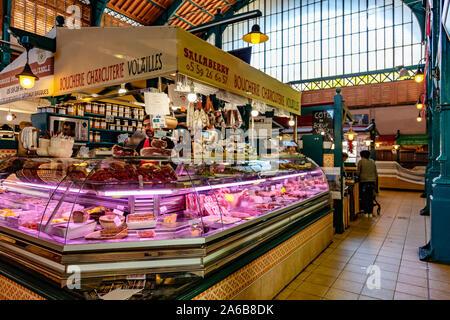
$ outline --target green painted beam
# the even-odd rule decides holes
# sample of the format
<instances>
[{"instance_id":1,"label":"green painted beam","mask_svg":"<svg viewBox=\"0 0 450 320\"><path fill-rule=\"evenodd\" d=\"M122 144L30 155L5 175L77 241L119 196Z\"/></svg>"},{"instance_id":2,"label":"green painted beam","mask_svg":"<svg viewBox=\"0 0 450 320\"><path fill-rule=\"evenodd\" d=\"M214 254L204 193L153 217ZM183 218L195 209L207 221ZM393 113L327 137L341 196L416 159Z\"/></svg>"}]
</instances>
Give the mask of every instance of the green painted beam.
<instances>
[{"instance_id":1,"label":"green painted beam","mask_svg":"<svg viewBox=\"0 0 450 320\"><path fill-rule=\"evenodd\" d=\"M188 0L189 4L190 3L199 9L203 12L207 14L211 17L214 18L214 15L213 15L204 9L204 8L200 6L196 3L191 0Z\"/></svg>"},{"instance_id":2,"label":"green painted beam","mask_svg":"<svg viewBox=\"0 0 450 320\"><path fill-rule=\"evenodd\" d=\"M220 18L222 19L226 19L232 17L235 13L236 12L240 10L244 7L248 5L248 4L253 1L247 0L240 0L242 1L238 1L233 5L231 7L226 13L222 14ZM207 39L217 30L210 29L206 34L205 39ZM223 32L227 26L228 25L223 25L220 29L221 32L224 33ZM217 38L217 33L216 36Z\"/></svg>"},{"instance_id":3,"label":"green painted beam","mask_svg":"<svg viewBox=\"0 0 450 320\"><path fill-rule=\"evenodd\" d=\"M12 0L0 0L1 9L2 15L2 32L1 39L5 41L10 41L10 35L8 31L11 21L11 16ZM1 46L3 49L0 56L0 71L10 63L10 47L8 44L2 43Z\"/></svg>"},{"instance_id":4,"label":"green painted beam","mask_svg":"<svg viewBox=\"0 0 450 320\"><path fill-rule=\"evenodd\" d=\"M37 47L51 52L55 52L56 50L56 41L55 39L51 39L47 37L38 35L30 32L12 27L8 27L10 28L8 29L12 35L16 37L20 44L24 37L28 37L28 43L33 47Z\"/></svg>"},{"instance_id":5,"label":"green painted beam","mask_svg":"<svg viewBox=\"0 0 450 320\"><path fill-rule=\"evenodd\" d=\"M104 11L109 1L110 0L90 0L91 6L91 26L100 26Z\"/></svg>"},{"instance_id":6,"label":"green painted beam","mask_svg":"<svg viewBox=\"0 0 450 320\"><path fill-rule=\"evenodd\" d=\"M194 25L188 21L181 17L177 15L172 16L175 17L175 18L180 20L184 22L190 26L193 27L195 27L195 25Z\"/></svg>"},{"instance_id":7,"label":"green painted beam","mask_svg":"<svg viewBox=\"0 0 450 320\"><path fill-rule=\"evenodd\" d=\"M148 0L146 1L164 11L167 9L163 7L159 4L151 0Z\"/></svg>"},{"instance_id":8,"label":"green painted beam","mask_svg":"<svg viewBox=\"0 0 450 320\"><path fill-rule=\"evenodd\" d=\"M178 9L184 4L186 0L174 0L171 4L155 21L152 25L167 25L168 21L173 17Z\"/></svg>"},{"instance_id":9,"label":"green painted beam","mask_svg":"<svg viewBox=\"0 0 450 320\"><path fill-rule=\"evenodd\" d=\"M422 0L403 0L404 3L411 9L413 13L416 17L420 26L422 33L422 41L424 40L425 36L426 13L425 9L422 6Z\"/></svg>"}]
</instances>

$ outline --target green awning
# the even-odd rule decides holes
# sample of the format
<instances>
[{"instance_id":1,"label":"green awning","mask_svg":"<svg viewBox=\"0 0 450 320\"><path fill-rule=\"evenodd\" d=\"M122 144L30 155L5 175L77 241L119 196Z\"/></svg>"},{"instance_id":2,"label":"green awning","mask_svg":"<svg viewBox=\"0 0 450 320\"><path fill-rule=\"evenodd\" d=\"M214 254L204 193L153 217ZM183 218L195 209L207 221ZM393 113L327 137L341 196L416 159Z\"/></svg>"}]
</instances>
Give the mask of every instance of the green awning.
<instances>
[{"instance_id":1,"label":"green awning","mask_svg":"<svg viewBox=\"0 0 450 320\"><path fill-rule=\"evenodd\" d=\"M396 140L396 144L401 145L428 145L428 135L426 134L417 134L415 135L400 135L400 137Z\"/></svg>"}]
</instances>

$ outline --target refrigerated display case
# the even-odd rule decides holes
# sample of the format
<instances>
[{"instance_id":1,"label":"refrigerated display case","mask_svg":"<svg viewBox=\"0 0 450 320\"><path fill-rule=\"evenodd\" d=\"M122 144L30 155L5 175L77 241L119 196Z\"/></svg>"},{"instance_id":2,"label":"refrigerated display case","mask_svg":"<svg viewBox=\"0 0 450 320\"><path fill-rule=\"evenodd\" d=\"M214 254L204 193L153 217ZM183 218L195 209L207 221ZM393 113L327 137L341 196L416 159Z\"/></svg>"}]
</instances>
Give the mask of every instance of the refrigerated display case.
<instances>
[{"instance_id":1,"label":"refrigerated display case","mask_svg":"<svg viewBox=\"0 0 450 320\"><path fill-rule=\"evenodd\" d=\"M21 271L36 273L61 287L67 287L74 269L81 273L81 289L70 290L70 294L82 298L100 298L102 293L108 292L120 283L122 287L143 287L133 298L174 298L195 283L235 261L259 246L281 235L319 212L330 212L330 197L328 183L321 169L306 157L277 160L262 158L239 163L185 164L174 164L167 158L144 158L62 159L13 157L0 164L1 189L0 200L0 255L9 263L21 265Z\"/></svg>"}]
</instances>

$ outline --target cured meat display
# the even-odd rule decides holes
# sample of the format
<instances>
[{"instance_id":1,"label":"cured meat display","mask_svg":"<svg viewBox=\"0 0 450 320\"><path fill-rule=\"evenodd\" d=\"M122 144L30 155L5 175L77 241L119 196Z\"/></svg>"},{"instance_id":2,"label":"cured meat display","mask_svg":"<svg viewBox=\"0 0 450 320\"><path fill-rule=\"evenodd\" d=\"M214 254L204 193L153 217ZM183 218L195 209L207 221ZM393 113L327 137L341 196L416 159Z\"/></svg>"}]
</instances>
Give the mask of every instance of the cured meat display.
<instances>
[{"instance_id":1,"label":"cured meat display","mask_svg":"<svg viewBox=\"0 0 450 320\"><path fill-rule=\"evenodd\" d=\"M142 157L149 157L166 156L170 156L172 151L171 149L164 149L152 147L148 147L150 148L142 148L140 152ZM165 141L159 140L163 142Z\"/></svg>"},{"instance_id":2,"label":"cured meat display","mask_svg":"<svg viewBox=\"0 0 450 320\"><path fill-rule=\"evenodd\" d=\"M114 145L112 148L113 156L116 157L131 157L138 156L137 152L134 149L120 146L118 145Z\"/></svg>"},{"instance_id":3,"label":"cured meat display","mask_svg":"<svg viewBox=\"0 0 450 320\"><path fill-rule=\"evenodd\" d=\"M115 161L117 162L111 162L108 167L97 169L88 179L89 182L116 182L139 181L139 176L142 176L143 181L148 182L153 181L158 182L168 182L177 180L177 176L173 168L169 165L158 165L147 163L140 165Z\"/></svg>"}]
</instances>

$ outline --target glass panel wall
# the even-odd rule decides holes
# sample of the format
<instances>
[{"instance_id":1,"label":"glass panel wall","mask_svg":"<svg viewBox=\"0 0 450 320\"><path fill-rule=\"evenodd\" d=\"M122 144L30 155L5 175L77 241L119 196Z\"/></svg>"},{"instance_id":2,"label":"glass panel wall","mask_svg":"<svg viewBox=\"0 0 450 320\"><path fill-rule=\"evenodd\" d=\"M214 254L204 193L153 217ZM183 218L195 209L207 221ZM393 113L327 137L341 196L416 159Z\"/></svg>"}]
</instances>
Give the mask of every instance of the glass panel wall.
<instances>
[{"instance_id":1,"label":"glass panel wall","mask_svg":"<svg viewBox=\"0 0 450 320\"><path fill-rule=\"evenodd\" d=\"M228 51L250 46L241 39L255 23L259 24L262 31L270 37L265 44L253 45L251 65L259 69L283 82L288 82L387 69L400 65L409 66L418 64L422 56L420 41L421 37L420 28L416 18L408 7L400 0L277 0L255 0L237 13L241 13L258 9L263 13L262 17L231 25L226 28L223 38L223 50Z\"/></svg>"}]
</instances>

